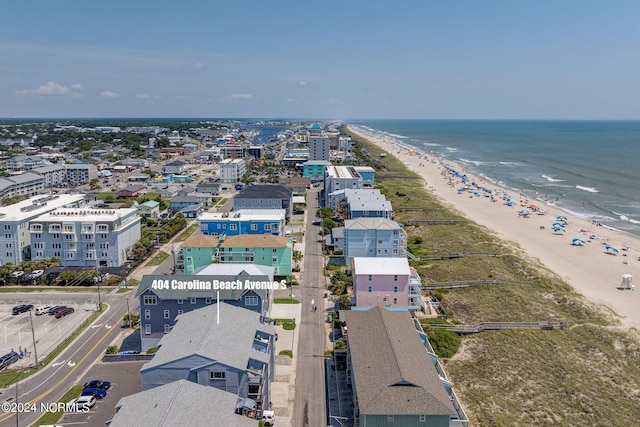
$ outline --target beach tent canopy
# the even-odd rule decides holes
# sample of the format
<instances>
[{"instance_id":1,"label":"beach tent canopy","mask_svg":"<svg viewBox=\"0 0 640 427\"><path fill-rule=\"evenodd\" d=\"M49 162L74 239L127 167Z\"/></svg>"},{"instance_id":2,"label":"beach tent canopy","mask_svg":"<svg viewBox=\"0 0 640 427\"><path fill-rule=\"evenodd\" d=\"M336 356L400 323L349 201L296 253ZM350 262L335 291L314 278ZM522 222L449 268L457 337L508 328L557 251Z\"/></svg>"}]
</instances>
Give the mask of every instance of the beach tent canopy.
<instances>
[{"instance_id":1,"label":"beach tent canopy","mask_svg":"<svg viewBox=\"0 0 640 427\"><path fill-rule=\"evenodd\" d=\"M618 254L618 249L615 248L611 246L607 245L605 245L605 249L607 253Z\"/></svg>"},{"instance_id":2,"label":"beach tent canopy","mask_svg":"<svg viewBox=\"0 0 640 427\"><path fill-rule=\"evenodd\" d=\"M583 246L585 243L586 242L578 238L574 238L573 240L572 238L572 244L576 246Z\"/></svg>"}]
</instances>

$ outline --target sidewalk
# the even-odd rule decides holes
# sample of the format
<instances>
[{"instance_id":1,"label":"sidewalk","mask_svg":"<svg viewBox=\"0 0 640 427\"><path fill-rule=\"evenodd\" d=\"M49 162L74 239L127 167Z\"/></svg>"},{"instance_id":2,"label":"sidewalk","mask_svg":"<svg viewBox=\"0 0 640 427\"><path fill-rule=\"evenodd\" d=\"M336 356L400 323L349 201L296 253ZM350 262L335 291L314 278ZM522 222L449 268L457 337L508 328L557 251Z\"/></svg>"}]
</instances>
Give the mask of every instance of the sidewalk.
<instances>
[{"instance_id":1,"label":"sidewalk","mask_svg":"<svg viewBox=\"0 0 640 427\"><path fill-rule=\"evenodd\" d=\"M297 354L298 344L298 331L300 326L301 312L301 304L273 304L270 316L272 318L282 318L295 319L297 327L293 330L285 330L280 326L276 326L276 332L278 335L278 339L276 343L276 356L275 379L271 384L271 399L272 407L275 412L278 426L287 426L292 427L293 406L295 393ZM277 354L284 350L291 350L293 354L293 359L286 356L278 356Z\"/></svg>"}]
</instances>

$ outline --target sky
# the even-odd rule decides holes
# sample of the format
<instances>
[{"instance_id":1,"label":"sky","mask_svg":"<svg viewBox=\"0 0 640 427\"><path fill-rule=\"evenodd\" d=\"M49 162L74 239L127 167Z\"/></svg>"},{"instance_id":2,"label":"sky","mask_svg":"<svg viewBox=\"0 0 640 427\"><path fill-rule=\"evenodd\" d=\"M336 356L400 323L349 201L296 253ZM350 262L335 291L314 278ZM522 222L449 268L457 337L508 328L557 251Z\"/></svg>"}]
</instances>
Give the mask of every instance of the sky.
<instances>
[{"instance_id":1,"label":"sky","mask_svg":"<svg viewBox=\"0 0 640 427\"><path fill-rule=\"evenodd\" d=\"M640 119L640 2L623 0L612 2L584 0L429 1L425 0L388 1L328 0L320 2L277 0L273 1L115 0L104 2L81 0L42 1L22 0L3 3L0 30L0 118L80 118L145 117L208 118L404 119Z\"/></svg>"}]
</instances>

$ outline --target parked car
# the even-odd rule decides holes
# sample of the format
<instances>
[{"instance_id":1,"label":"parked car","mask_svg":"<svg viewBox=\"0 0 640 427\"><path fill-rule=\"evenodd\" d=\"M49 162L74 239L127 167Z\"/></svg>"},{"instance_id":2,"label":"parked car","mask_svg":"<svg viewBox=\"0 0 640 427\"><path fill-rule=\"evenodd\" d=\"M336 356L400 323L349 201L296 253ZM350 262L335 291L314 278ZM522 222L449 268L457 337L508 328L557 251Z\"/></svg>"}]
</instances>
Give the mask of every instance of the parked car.
<instances>
[{"instance_id":1,"label":"parked car","mask_svg":"<svg viewBox=\"0 0 640 427\"><path fill-rule=\"evenodd\" d=\"M55 315L55 318L60 318L65 316L74 312L74 309L70 307L66 307L55 311L54 317Z\"/></svg>"},{"instance_id":2,"label":"parked car","mask_svg":"<svg viewBox=\"0 0 640 427\"><path fill-rule=\"evenodd\" d=\"M19 271L15 271L10 274L10 277L17 278L22 277L24 275L24 271L17 270Z\"/></svg>"},{"instance_id":3,"label":"parked car","mask_svg":"<svg viewBox=\"0 0 640 427\"><path fill-rule=\"evenodd\" d=\"M106 390L97 388L86 388L82 390L81 396L93 396L97 399L103 399L106 395L107 394Z\"/></svg>"},{"instance_id":4,"label":"parked car","mask_svg":"<svg viewBox=\"0 0 640 427\"><path fill-rule=\"evenodd\" d=\"M54 315L56 311L67 307L63 305L61 306L53 306L49 309L48 314L50 315Z\"/></svg>"},{"instance_id":5,"label":"parked car","mask_svg":"<svg viewBox=\"0 0 640 427\"><path fill-rule=\"evenodd\" d=\"M7 367L11 364L16 362L19 358L19 357L18 353L12 350L11 352L6 354L1 357L0 358L0 369L3 369Z\"/></svg>"},{"instance_id":6,"label":"parked car","mask_svg":"<svg viewBox=\"0 0 640 427\"><path fill-rule=\"evenodd\" d=\"M84 384L84 388L97 388L107 390L109 389L111 385L110 382L106 381L96 380L92 380Z\"/></svg>"},{"instance_id":7,"label":"parked car","mask_svg":"<svg viewBox=\"0 0 640 427\"><path fill-rule=\"evenodd\" d=\"M269 427L274 426L275 422L275 412L270 410L267 410L263 411L262 419L263 423L266 427Z\"/></svg>"},{"instance_id":8,"label":"parked car","mask_svg":"<svg viewBox=\"0 0 640 427\"><path fill-rule=\"evenodd\" d=\"M76 399L74 399L67 404L67 410L74 411L78 411L87 410L93 407L96 402L96 398L93 396L81 396Z\"/></svg>"},{"instance_id":9,"label":"parked car","mask_svg":"<svg viewBox=\"0 0 640 427\"><path fill-rule=\"evenodd\" d=\"M55 271L48 273L45 278L47 280L54 280L60 276L60 272L58 271Z\"/></svg>"},{"instance_id":10,"label":"parked car","mask_svg":"<svg viewBox=\"0 0 640 427\"><path fill-rule=\"evenodd\" d=\"M42 315L47 314L52 306L48 305L42 305L35 308L35 314L38 315Z\"/></svg>"},{"instance_id":11,"label":"parked car","mask_svg":"<svg viewBox=\"0 0 640 427\"><path fill-rule=\"evenodd\" d=\"M12 311L12 315L17 315L31 310L32 308L33 310L33 305L29 304L23 304L21 305L20 305L13 307Z\"/></svg>"},{"instance_id":12,"label":"parked car","mask_svg":"<svg viewBox=\"0 0 640 427\"><path fill-rule=\"evenodd\" d=\"M37 279L43 276L44 274L44 270L35 270L31 272L31 279Z\"/></svg>"}]
</instances>

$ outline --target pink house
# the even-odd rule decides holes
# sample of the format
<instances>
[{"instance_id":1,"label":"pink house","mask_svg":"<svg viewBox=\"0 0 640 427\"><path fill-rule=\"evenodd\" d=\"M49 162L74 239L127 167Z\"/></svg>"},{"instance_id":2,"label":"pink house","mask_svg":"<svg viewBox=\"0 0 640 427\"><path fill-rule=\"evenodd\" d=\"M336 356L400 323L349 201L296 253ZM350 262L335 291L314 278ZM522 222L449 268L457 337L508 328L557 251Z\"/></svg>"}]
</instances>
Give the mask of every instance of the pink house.
<instances>
[{"instance_id":1,"label":"pink house","mask_svg":"<svg viewBox=\"0 0 640 427\"><path fill-rule=\"evenodd\" d=\"M391 309L406 310L411 309L410 294L415 294L415 289L410 286L411 270L407 259L398 257L383 258L373 257L353 257L351 263L354 281L355 303L354 309L361 307L384 306Z\"/></svg>"}]
</instances>

